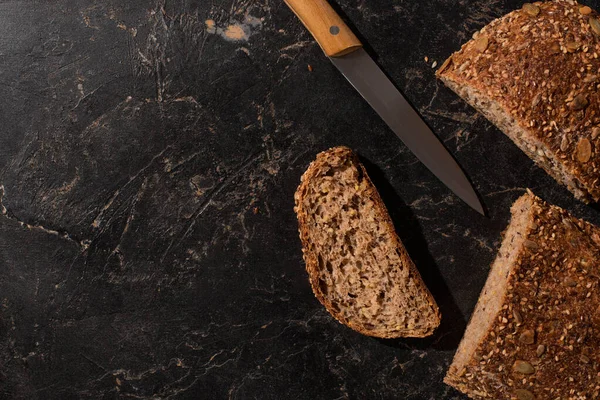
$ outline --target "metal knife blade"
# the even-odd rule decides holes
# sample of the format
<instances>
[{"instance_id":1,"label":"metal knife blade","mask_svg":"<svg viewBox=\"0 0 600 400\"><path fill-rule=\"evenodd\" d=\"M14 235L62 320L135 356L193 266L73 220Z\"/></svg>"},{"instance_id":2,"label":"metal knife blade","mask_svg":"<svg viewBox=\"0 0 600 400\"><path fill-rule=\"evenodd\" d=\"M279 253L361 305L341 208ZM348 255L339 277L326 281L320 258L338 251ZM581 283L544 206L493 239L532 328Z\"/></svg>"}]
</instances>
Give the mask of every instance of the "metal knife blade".
<instances>
[{"instance_id":1,"label":"metal knife blade","mask_svg":"<svg viewBox=\"0 0 600 400\"><path fill-rule=\"evenodd\" d=\"M334 57L329 57L332 62L394 132L427 168L458 196L471 207L483 215L484 210L472 186L455 160L400 92L362 47L346 55Z\"/></svg>"}]
</instances>

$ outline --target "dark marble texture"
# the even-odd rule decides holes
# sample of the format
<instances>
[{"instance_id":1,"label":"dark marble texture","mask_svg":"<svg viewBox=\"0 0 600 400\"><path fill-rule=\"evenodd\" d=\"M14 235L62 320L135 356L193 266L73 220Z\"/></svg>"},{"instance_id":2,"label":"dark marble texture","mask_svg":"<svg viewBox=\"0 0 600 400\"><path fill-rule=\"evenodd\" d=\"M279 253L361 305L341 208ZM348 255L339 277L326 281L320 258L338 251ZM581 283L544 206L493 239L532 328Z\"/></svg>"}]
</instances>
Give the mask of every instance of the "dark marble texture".
<instances>
[{"instance_id":1,"label":"dark marble texture","mask_svg":"<svg viewBox=\"0 0 600 400\"><path fill-rule=\"evenodd\" d=\"M386 71L426 119L468 173L489 210L489 219L478 215L461 202L415 159L329 62L281 0L148 1L20 0L0 2L0 209L0 399L111 399L115 398L202 399L465 399L441 382L483 285L509 217L509 205L529 186L536 194L598 224L598 209L578 202L529 160L506 137L434 79L433 61L440 63L483 24L521 5L519 1L459 0L341 0L337 3ZM424 340L378 340L357 334L333 320L313 296L303 267L292 198L302 172L318 152L341 143L360 152L391 213L398 231L443 310L443 324L434 337Z\"/></svg>"}]
</instances>

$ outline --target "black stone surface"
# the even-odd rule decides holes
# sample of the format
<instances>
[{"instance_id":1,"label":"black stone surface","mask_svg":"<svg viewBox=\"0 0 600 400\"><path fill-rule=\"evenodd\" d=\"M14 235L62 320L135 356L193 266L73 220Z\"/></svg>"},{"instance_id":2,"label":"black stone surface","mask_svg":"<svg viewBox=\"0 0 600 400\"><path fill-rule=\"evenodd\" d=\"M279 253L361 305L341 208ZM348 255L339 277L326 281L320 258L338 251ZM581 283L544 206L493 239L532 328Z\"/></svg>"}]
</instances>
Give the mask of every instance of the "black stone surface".
<instances>
[{"instance_id":1,"label":"black stone surface","mask_svg":"<svg viewBox=\"0 0 600 400\"><path fill-rule=\"evenodd\" d=\"M536 166L500 132L434 79L433 61L439 64L484 24L521 5L519 1L459 0L341 0L337 3L383 68L412 102L469 174L490 213L483 218L463 204L414 158L337 71L282 1L266 0L159 1L19 0L0 3L0 180L2 199L0 222L0 398L47 399L465 399L442 382L508 223L510 205L528 187L541 197L595 223L600 223L600 212L577 201ZM312 294L303 265L293 209L293 193L305 168L318 152L343 143L361 154L391 213L399 234L442 308L443 324L434 337L424 340L379 340L359 335L333 320Z\"/></svg>"}]
</instances>

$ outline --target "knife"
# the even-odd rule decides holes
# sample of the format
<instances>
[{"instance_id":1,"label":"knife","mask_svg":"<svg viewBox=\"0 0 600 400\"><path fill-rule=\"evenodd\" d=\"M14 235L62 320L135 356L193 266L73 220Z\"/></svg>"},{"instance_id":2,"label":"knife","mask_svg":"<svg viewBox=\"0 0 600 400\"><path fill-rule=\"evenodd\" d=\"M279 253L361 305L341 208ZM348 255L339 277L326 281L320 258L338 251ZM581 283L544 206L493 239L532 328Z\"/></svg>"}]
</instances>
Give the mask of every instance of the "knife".
<instances>
[{"instance_id":1,"label":"knife","mask_svg":"<svg viewBox=\"0 0 600 400\"><path fill-rule=\"evenodd\" d=\"M403 142L428 169L432 172L449 188L473 209L484 215L483 208L472 186L454 159L418 114L363 48L361 43L326 0L284 0L313 36L330 60Z\"/></svg>"}]
</instances>

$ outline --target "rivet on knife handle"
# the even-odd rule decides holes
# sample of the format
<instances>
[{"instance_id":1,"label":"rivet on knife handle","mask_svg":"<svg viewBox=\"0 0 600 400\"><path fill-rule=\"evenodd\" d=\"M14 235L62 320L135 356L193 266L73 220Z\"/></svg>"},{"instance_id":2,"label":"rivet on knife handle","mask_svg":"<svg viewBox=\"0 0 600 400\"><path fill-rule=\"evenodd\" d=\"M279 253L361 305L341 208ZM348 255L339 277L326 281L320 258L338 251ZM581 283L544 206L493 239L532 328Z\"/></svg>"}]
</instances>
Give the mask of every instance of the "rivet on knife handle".
<instances>
[{"instance_id":1,"label":"rivet on knife handle","mask_svg":"<svg viewBox=\"0 0 600 400\"><path fill-rule=\"evenodd\" d=\"M285 0L285 2L301 21L313 36L321 47L327 56L332 57L341 56L352 52L362 47L361 43L326 0Z\"/></svg>"}]
</instances>

